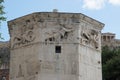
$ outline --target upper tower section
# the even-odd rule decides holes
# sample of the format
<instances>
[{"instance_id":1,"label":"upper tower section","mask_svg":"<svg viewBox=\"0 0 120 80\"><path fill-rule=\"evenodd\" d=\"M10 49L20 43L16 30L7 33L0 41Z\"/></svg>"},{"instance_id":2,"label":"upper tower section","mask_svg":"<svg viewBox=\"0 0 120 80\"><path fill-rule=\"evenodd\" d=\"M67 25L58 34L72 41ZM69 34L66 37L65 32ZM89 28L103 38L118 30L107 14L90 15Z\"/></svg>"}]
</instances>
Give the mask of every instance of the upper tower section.
<instances>
[{"instance_id":1,"label":"upper tower section","mask_svg":"<svg viewBox=\"0 0 120 80\"><path fill-rule=\"evenodd\" d=\"M83 14L79 13L60 13L56 11L52 12L38 12L27 15L10 21L8 23L11 40L11 47L12 49L26 46L30 45L34 43L42 43L49 44L53 43L57 44L62 43L77 43L81 44L86 45L89 47L91 47L97 49L101 46L100 44L101 29L103 28L104 24L93 19Z\"/></svg>"}]
</instances>

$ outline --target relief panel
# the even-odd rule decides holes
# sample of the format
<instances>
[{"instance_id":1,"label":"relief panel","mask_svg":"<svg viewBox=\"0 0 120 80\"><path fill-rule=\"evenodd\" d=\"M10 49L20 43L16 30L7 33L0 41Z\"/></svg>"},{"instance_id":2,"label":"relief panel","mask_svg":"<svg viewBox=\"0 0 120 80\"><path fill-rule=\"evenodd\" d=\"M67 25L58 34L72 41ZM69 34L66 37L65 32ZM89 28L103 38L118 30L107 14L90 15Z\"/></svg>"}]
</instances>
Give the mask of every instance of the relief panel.
<instances>
[{"instance_id":1,"label":"relief panel","mask_svg":"<svg viewBox=\"0 0 120 80\"><path fill-rule=\"evenodd\" d=\"M80 32L81 40L80 38L80 43L84 45L88 46L97 50L100 50L100 38L101 40L100 36L100 32L94 29L90 28L89 29L89 25L88 27L85 23L83 27L82 25L82 28ZM87 26L87 27L86 28L86 26Z\"/></svg>"}]
</instances>

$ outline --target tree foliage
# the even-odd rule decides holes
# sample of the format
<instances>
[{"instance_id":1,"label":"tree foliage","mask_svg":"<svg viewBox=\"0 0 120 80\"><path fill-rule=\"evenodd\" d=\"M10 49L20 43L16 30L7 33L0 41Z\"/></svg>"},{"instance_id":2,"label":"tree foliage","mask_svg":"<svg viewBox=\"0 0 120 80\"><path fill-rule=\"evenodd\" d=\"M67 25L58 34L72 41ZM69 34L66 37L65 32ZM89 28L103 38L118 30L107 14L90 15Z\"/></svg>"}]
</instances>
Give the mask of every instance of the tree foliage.
<instances>
[{"instance_id":1,"label":"tree foliage","mask_svg":"<svg viewBox=\"0 0 120 80\"><path fill-rule=\"evenodd\" d=\"M5 14L4 9L4 7L2 3L4 2L4 0L0 0L0 24L1 22L1 21L5 21L6 19L3 15Z\"/></svg>"},{"instance_id":2,"label":"tree foliage","mask_svg":"<svg viewBox=\"0 0 120 80\"><path fill-rule=\"evenodd\" d=\"M0 25L1 27L1 22L6 20L6 17L2 16L5 14L4 9L4 7L2 3L4 2L4 0L0 0ZM2 33L0 31L0 39L3 39L1 36Z\"/></svg>"},{"instance_id":3,"label":"tree foliage","mask_svg":"<svg viewBox=\"0 0 120 80\"><path fill-rule=\"evenodd\" d=\"M120 80L120 48L116 48L112 49L106 46L102 48L102 68L103 76L103 80Z\"/></svg>"}]
</instances>

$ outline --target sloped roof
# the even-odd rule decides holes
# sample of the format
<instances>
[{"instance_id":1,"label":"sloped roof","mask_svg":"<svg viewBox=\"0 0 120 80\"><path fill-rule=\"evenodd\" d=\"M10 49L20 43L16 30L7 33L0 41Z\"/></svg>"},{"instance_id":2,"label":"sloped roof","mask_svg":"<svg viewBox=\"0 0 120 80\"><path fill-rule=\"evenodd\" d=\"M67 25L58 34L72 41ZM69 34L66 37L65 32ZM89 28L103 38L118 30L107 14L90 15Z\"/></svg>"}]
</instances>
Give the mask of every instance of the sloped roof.
<instances>
[{"instance_id":1,"label":"sloped roof","mask_svg":"<svg viewBox=\"0 0 120 80\"><path fill-rule=\"evenodd\" d=\"M81 13L76 13L62 12L34 12L36 13L29 14L15 19L10 21L8 21L8 23L16 21L15 22L21 21L19 20L25 19L31 16L40 15L41 15L47 18L50 17L54 17L65 18L66 15L68 19L69 18L75 18L87 21L87 22L97 25L97 28L98 26L101 30L104 26L104 24L96 20Z\"/></svg>"}]
</instances>

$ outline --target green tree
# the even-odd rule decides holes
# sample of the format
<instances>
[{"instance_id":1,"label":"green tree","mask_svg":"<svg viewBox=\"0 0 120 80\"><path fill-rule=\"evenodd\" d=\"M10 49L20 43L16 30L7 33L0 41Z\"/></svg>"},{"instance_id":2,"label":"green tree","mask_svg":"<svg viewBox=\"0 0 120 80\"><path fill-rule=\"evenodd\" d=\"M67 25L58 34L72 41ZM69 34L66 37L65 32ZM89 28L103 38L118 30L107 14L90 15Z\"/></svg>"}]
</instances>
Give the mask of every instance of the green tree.
<instances>
[{"instance_id":1,"label":"green tree","mask_svg":"<svg viewBox=\"0 0 120 80\"><path fill-rule=\"evenodd\" d=\"M4 0L0 0L0 24L1 22L1 21L5 21L6 19L3 15L5 14L4 9L4 7L2 3L4 2Z\"/></svg>"},{"instance_id":2,"label":"green tree","mask_svg":"<svg viewBox=\"0 0 120 80\"><path fill-rule=\"evenodd\" d=\"M102 48L102 68L103 76L103 80L120 80L120 48L116 48L112 49L106 46Z\"/></svg>"},{"instance_id":3,"label":"green tree","mask_svg":"<svg viewBox=\"0 0 120 80\"><path fill-rule=\"evenodd\" d=\"M0 0L0 25L1 27L1 22L6 20L6 17L2 16L5 14L4 9L4 8L3 4L4 0ZM0 39L3 39L1 36L2 33L0 31Z\"/></svg>"}]
</instances>

